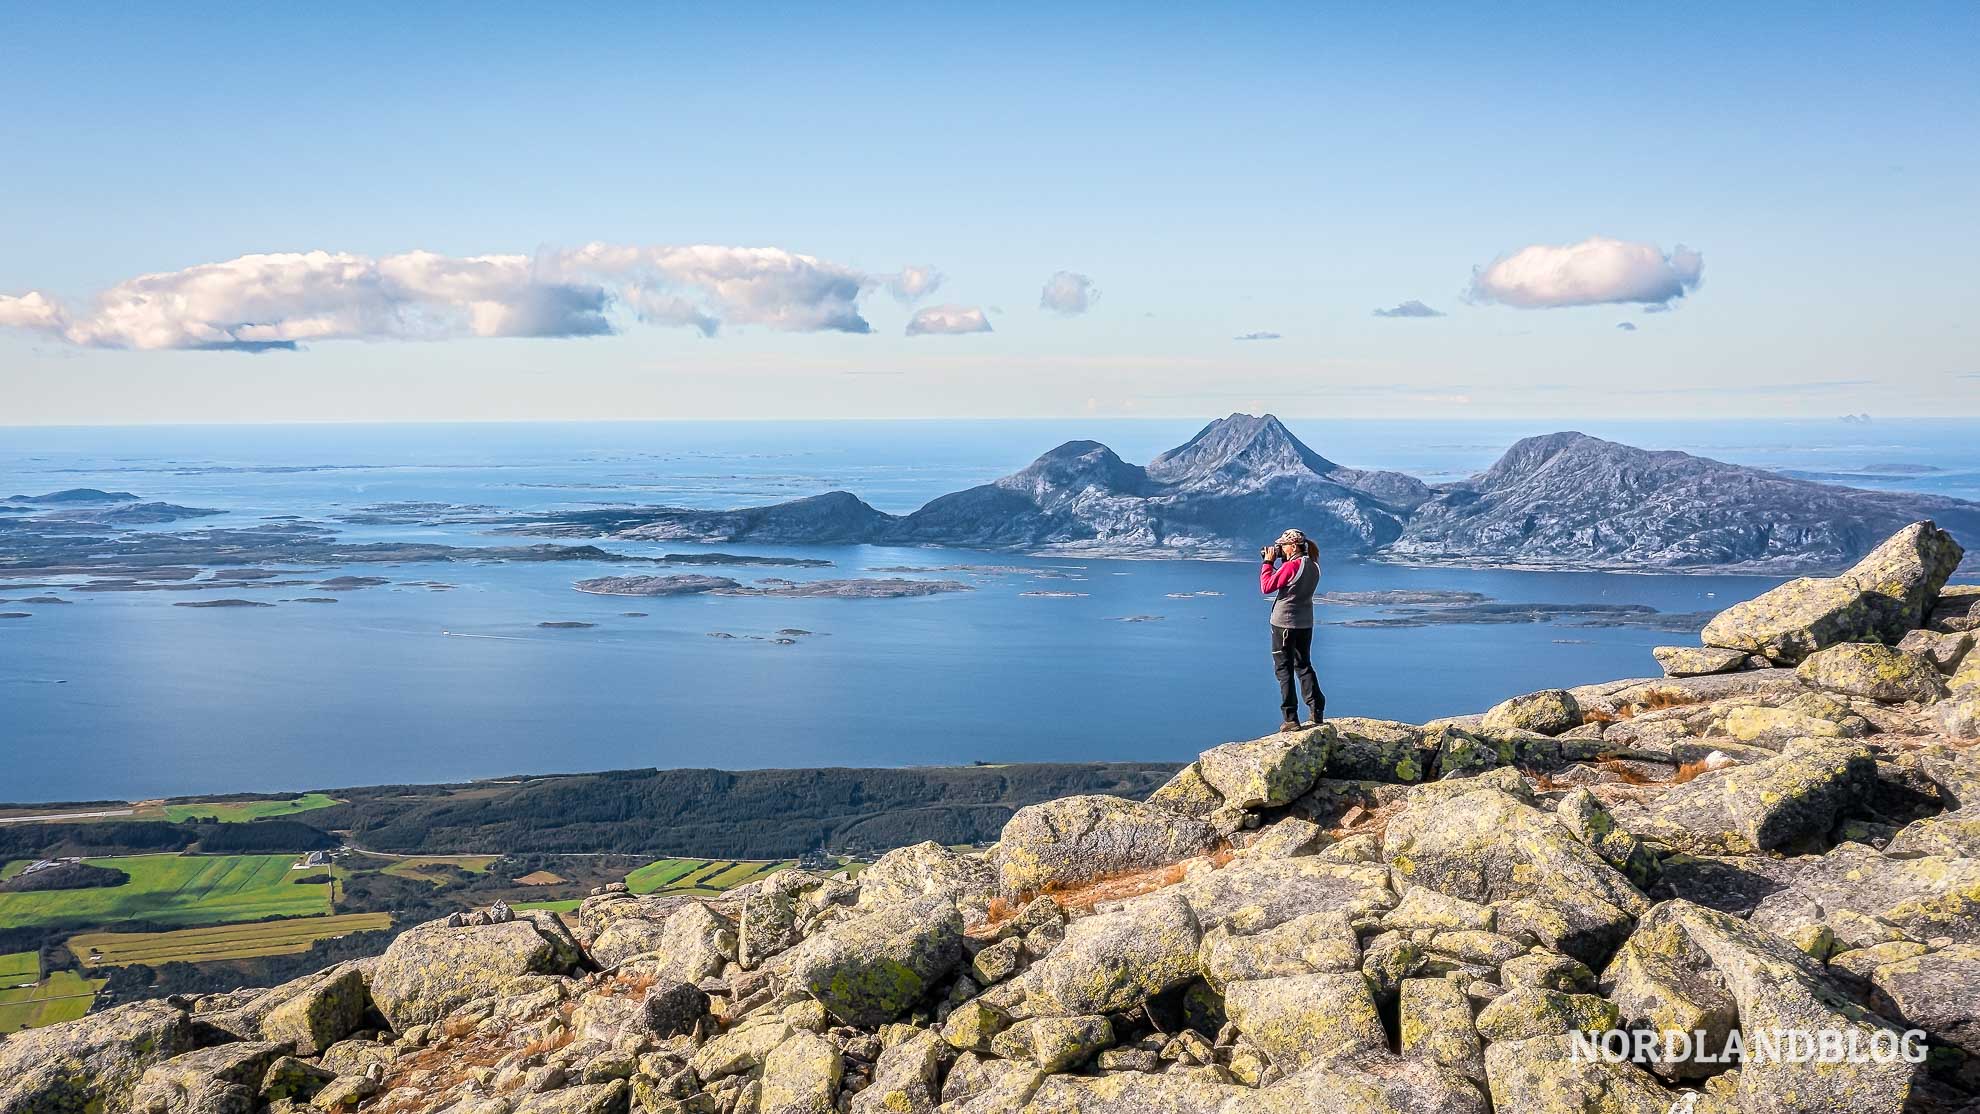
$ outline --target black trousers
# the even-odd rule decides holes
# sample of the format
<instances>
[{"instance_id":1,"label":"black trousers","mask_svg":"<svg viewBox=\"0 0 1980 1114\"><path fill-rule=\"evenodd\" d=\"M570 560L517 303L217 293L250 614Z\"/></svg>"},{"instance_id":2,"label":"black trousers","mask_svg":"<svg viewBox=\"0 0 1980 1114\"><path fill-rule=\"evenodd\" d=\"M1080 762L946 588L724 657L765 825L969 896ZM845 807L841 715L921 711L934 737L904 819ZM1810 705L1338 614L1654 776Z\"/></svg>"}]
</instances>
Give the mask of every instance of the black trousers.
<instances>
[{"instance_id":1,"label":"black trousers","mask_svg":"<svg viewBox=\"0 0 1980 1114\"><path fill-rule=\"evenodd\" d=\"M1283 718L1288 721L1298 721L1299 702L1295 687L1296 679L1308 705L1312 708L1314 722L1322 722L1325 700L1311 663L1313 628L1287 628L1274 625L1271 629L1274 669L1279 685Z\"/></svg>"}]
</instances>

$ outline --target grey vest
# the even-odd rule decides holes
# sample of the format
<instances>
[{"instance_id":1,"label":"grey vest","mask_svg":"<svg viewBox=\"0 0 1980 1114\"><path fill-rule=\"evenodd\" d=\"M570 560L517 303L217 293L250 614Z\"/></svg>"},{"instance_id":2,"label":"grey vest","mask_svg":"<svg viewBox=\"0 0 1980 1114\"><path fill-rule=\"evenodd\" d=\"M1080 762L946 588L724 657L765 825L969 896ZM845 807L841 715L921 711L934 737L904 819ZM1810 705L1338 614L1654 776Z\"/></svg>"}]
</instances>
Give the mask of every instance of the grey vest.
<instances>
[{"instance_id":1,"label":"grey vest","mask_svg":"<svg viewBox=\"0 0 1980 1114\"><path fill-rule=\"evenodd\" d=\"M1297 629L1310 628L1314 625L1313 600L1320 578L1320 571L1317 563L1310 557L1300 557L1302 567L1291 583L1276 593L1270 620L1273 626Z\"/></svg>"}]
</instances>

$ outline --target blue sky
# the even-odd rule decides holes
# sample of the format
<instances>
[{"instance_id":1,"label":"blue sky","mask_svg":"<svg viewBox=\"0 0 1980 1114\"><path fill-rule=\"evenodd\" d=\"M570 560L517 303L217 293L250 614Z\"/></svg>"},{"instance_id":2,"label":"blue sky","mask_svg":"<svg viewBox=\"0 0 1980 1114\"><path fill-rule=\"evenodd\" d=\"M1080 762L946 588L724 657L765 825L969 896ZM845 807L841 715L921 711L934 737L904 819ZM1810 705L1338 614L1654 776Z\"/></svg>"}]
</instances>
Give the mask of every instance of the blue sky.
<instances>
[{"instance_id":1,"label":"blue sky","mask_svg":"<svg viewBox=\"0 0 1980 1114\"><path fill-rule=\"evenodd\" d=\"M906 5L384 6L339 9L16 6L0 48L0 88L17 107L0 127L0 321L0 423L493 418L1212 415L1245 408L1316 417L1980 415L1980 341L1971 322L1980 227L1980 6L1954 3L1880 6L1353 6ZM264 253L333 253L347 285L304 308L262 288L131 324L95 301L128 298L132 280ZM445 301L464 259L515 257L492 309ZM1594 292L1521 284L1593 237ZM1048 280L1064 271L1098 291L1078 313L1040 305ZM803 255L819 262L738 295L720 282ZM418 296L378 292L404 270L382 260L432 252ZM776 248L691 270L664 247ZM609 275L570 261L592 242L639 253ZM939 270L940 286L907 300L887 288L910 265ZM1415 300L1443 316L1374 316Z\"/></svg>"}]
</instances>

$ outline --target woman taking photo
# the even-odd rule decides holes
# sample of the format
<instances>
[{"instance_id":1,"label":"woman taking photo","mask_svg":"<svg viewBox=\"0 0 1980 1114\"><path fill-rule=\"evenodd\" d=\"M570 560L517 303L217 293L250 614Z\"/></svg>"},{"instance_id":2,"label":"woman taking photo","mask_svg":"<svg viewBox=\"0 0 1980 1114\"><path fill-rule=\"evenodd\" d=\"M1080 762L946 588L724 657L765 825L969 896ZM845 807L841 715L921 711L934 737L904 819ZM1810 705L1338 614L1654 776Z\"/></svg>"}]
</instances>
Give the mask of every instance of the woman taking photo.
<instances>
[{"instance_id":1,"label":"woman taking photo","mask_svg":"<svg viewBox=\"0 0 1980 1114\"><path fill-rule=\"evenodd\" d=\"M1263 547L1260 585L1262 594L1275 597L1270 619L1274 667L1279 685L1283 720L1281 732L1299 730L1299 694L1295 690L1295 677L1312 711L1312 724L1322 724L1325 700L1310 660L1313 631L1313 599L1320 577L1317 546L1298 529L1287 529L1272 546Z\"/></svg>"}]
</instances>

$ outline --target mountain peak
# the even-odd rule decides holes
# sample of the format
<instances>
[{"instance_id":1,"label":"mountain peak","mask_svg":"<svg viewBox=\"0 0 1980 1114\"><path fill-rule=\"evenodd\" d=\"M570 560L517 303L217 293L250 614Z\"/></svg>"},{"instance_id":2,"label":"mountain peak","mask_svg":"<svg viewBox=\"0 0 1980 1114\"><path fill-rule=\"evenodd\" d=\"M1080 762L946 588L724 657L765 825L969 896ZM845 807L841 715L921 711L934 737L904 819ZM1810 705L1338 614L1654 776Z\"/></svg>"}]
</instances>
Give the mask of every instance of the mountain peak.
<instances>
[{"instance_id":1,"label":"mountain peak","mask_svg":"<svg viewBox=\"0 0 1980 1114\"><path fill-rule=\"evenodd\" d=\"M1324 476L1339 467L1301 443L1275 415L1234 414L1211 422L1185 444L1162 454L1148 464L1148 475L1166 484L1214 479L1223 482L1244 478L1292 473L1309 473Z\"/></svg>"}]
</instances>

